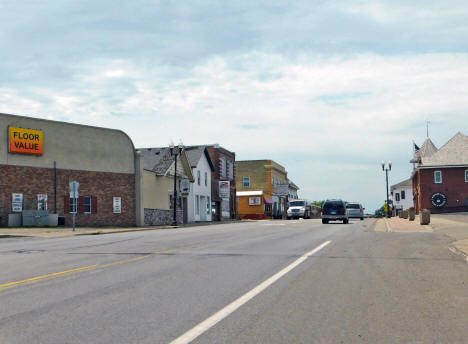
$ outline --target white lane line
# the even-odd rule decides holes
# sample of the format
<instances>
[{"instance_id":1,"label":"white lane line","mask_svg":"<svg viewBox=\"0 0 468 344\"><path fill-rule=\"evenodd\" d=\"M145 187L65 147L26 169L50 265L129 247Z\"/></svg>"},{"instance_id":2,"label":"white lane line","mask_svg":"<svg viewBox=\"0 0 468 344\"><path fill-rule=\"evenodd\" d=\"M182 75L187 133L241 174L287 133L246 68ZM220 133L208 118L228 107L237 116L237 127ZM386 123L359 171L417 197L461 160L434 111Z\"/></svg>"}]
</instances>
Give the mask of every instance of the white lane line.
<instances>
[{"instance_id":1,"label":"white lane line","mask_svg":"<svg viewBox=\"0 0 468 344\"><path fill-rule=\"evenodd\" d=\"M329 244L331 243L331 241L327 241L305 254L289 265L257 286L222 309L197 325L171 342L170 344L184 344L189 343L198 337L219 322L228 316L257 295L270 286L282 277L302 263L311 256L319 251Z\"/></svg>"}]
</instances>

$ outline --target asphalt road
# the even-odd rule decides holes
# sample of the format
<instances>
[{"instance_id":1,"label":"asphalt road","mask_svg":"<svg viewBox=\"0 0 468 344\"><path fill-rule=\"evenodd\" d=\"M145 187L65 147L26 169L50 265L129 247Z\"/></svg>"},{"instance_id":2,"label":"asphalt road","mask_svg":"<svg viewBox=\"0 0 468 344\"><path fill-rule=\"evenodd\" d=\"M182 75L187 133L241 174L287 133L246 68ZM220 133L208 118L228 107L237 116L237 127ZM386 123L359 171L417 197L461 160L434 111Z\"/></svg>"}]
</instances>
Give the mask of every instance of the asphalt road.
<instances>
[{"instance_id":1,"label":"asphalt road","mask_svg":"<svg viewBox=\"0 0 468 344\"><path fill-rule=\"evenodd\" d=\"M347 225L337 224L323 225L316 220L299 221L263 221L144 232L48 239L40 238L22 238L0 239L0 343L169 343L202 323L194 337L196 343L468 343L468 263L461 257L448 250L449 238L435 233L382 233L373 231L373 220L354 221ZM216 320L210 317L222 309ZM225 308L237 299L235 307ZM201 323L210 318L213 322Z\"/></svg>"}]
</instances>

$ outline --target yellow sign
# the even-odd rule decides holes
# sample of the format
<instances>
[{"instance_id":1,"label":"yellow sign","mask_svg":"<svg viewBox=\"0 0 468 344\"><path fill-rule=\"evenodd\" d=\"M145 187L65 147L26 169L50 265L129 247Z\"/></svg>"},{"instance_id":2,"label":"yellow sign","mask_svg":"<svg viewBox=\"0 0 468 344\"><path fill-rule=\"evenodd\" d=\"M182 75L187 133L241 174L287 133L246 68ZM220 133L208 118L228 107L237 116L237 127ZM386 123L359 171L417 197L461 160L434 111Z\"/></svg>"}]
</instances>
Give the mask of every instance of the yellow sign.
<instances>
[{"instance_id":1,"label":"yellow sign","mask_svg":"<svg viewBox=\"0 0 468 344\"><path fill-rule=\"evenodd\" d=\"M43 131L41 130L28 129L12 127L8 127L9 135L9 152L12 153L39 155L43 155Z\"/></svg>"}]
</instances>

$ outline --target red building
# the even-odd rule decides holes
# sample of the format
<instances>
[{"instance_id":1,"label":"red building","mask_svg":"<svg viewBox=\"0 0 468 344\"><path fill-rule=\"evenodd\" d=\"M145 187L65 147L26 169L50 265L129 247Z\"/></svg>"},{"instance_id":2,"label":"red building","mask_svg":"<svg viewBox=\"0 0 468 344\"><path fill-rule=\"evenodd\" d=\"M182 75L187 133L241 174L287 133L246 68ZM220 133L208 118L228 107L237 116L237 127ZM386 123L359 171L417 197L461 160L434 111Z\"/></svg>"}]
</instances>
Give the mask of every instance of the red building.
<instances>
[{"instance_id":1,"label":"red building","mask_svg":"<svg viewBox=\"0 0 468 344\"><path fill-rule=\"evenodd\" d=\"M411 162L415 164L415 168L412 175L414 202L417 213L423 209L428 209L433 213L462 212L468 211L468 136L459 133L438 150L432 142L428 138Z\"/></svg>"}]
</instances>

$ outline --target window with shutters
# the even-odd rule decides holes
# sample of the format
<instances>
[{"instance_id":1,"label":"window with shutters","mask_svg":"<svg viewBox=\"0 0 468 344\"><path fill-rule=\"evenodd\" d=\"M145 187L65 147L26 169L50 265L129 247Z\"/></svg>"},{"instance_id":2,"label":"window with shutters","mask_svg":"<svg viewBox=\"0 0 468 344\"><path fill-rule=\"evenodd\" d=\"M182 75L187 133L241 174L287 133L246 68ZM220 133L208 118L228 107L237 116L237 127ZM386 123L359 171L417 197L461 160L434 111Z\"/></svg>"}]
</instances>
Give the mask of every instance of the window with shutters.
<instances>
[{"instance_id":1,"label":"window with shutters","mask_svg":"<svg viewBox=\"0 0 468 344\"><path fill-rule=\"evenodd\" d=\"M84 199L83 205L84 209L84 213L89 214L93 213L92 212L92 196L85 196Z\"/></svg>"}]
</instances>

